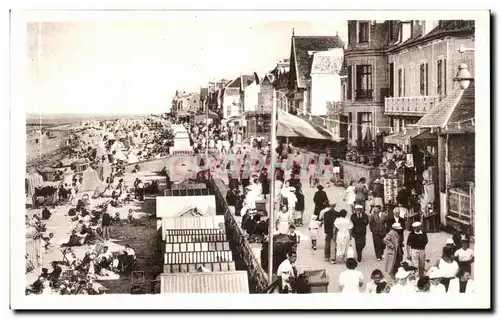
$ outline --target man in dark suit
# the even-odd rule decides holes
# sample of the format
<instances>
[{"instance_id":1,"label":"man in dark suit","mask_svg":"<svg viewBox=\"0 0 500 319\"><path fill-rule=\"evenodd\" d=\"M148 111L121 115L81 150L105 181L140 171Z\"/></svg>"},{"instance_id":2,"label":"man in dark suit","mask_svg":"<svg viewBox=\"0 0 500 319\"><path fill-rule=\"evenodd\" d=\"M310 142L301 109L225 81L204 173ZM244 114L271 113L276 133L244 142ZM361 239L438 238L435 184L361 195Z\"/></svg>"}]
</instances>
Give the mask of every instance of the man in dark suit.
<instances>
[{"instance_id":1,"label":"man in dark suit","mask_svg":"<svg viewBox=\"0 0 500 319\"><path fill-rule=\"evenodd\" d=\"M319 216L319 220L323 222L324 226L325 238L324 255L325 261L329 261L333 264L335 262L336 254L336 229L334 225L335 220L339 216L339 212L335 210L336 203L330 202L328 207L321 210Z\"/></svg>"},{"instance_id":2,"label":"man in dark suit","mask_svg":"<svg viewBox=\"0 0 500 319\"><path fill-rule=\"evenodd\" d=\"M383 240L387 232L386 227L386 221L387 217L386 213L382 212L380 205L375 205L373 213L370 218L369 228L372 233L373 240L375 253L377 259L379 262L382 258L385 247Z\"/></svg>"},{"instance_id":3,"label":"man in dark suit","mask_svg":"<svg viewBox=\"0 0 500 319\"><path fill-rule=\"evenodd\" d=\"M362 206L358 204L355 207L354 212L351 216L351 221L353 225L351 232L352 237L354 238L357 257L357 261L360 262L362 261L362 251L366 245L366 230L369 223L369 217L365 214Z\"/></svg>"}]
</instances>

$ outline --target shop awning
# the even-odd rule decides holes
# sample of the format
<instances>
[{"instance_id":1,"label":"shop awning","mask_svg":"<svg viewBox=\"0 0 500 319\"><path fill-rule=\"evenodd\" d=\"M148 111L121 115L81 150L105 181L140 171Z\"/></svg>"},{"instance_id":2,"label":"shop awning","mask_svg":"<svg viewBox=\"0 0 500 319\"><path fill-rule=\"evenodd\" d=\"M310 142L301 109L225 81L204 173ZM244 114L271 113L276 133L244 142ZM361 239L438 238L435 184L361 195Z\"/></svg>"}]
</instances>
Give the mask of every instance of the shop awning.
<instances>
[{"instance_id":1,"label":"shop awning","mask_svg":"<svg viewBox=\"0 0 500 319\"><path fill-rule=\"evenodd\" d=\"M387 144L406 145L410 146L412 140L432 139L437 137L427 129L421 129L413 127L384 137L384 143Z\"/></svg>"},{"instance_id":2,"label":"shop awning","mask_svg":"<svg viewBox=\"0 0 500 319\"><path fill-rule=\"evenodd\" d=\"M312 124L309 122L296 116L286 112L278 108L278 118L277 137L301 137L313 139L328 140L339 142L343 139L325 129Z\"/></svg>"}]
</instances>

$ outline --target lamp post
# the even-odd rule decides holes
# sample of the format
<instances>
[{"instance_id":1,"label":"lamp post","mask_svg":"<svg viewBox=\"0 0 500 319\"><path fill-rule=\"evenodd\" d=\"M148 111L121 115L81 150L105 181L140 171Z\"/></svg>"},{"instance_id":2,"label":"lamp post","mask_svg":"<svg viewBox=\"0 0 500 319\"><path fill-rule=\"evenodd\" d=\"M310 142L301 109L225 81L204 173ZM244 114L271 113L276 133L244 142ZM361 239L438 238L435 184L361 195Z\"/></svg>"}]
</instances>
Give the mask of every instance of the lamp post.
<instances>
[{"instance_id":1,"label":"lamp post","mask_svg":"<svg viewBox=\"0 0 500 319\"><path fill-rule=\"evenodd\" d=\"M273 265L274 231L275 223L274 219L275 189L275 175L277 155L276 152L276 142L277 120L276 91L274 88L273 93L272 101L271 134L271 145L270 150L271 154L270 173L271 176L270 191L269 218L268 243L268 268L269 282L272 282L273 278Z\"/></svg>"}]
</instances>

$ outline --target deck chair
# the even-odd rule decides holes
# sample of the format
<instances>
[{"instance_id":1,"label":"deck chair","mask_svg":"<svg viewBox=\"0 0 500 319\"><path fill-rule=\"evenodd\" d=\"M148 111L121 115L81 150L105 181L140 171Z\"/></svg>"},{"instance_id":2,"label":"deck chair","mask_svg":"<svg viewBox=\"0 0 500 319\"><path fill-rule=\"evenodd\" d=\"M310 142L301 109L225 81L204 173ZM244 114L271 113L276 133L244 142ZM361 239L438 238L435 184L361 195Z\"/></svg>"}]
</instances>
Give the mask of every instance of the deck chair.
<instances>
[{"instance_id":1,"label":"deck chair","mask_svg":"<svg viewBox=\"0 0 500 319\"><path fill-rule=\"evenodd\" d=\"M62 262L64 264L68 266L69 266L76 261L76 258L72 261L69 260L68 256L71 251L72 253L72 251L71 247L63 247L65 248L59 250L61 251L63 257Z\"/></svg>"}]
</instances>

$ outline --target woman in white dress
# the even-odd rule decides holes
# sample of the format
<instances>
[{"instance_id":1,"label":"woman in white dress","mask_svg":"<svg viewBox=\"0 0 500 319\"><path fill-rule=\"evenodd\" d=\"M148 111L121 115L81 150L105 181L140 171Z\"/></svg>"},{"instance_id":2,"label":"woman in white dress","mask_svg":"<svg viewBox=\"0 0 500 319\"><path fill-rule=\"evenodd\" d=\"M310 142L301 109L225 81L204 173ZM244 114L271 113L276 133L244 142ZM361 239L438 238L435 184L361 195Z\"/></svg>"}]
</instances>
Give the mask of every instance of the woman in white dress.
<instances>
[{"instance_id":1,"label":"woman in white dress","mask_svg":"<svg viewBox=\"0 0 500 319\"><path fill-rule=\"evenodd\" d=\"M443 249L442 257L440 259L437 266L439 270L441 277L441 282L445 287L447 292L450 280L454 279L459 271L459 267L458 263L454 259L453 252L454 248L445 246Z\"/></svg>"},{"instance_id":2,"label":"woman in white dress","mask_svg":"<svg viewBox=\"0 0 500 319\"><path fill-rule=\"evenodd\" d=\"M289 208L289 211L292 216L295 216L295 208L297 200L297 198L295 194L296 189L293 187L289 187L288 189L287 200L287 204Z\"/></svg>"},{"instance_id":3,"label":"woman in white dress","mask_svg":"<svg viewBox=\"0 0 500 319\"><path fill-rule=\"evenodd\" d=\"M293 216L288 210L287 206L283 205L280 212L278 213L277 217L276 226L278 233L283 234L288 234L290 224L291 225L292 224Z\"/></svg>"},{"instance_id":4,"label":"woman in white dress","mask_svg":"<svg viewBox=\"0 0 500 319\"><path fill-rule=\"evenodd\" d=\"M354 181L351 181L349 186L346 189L344 194L344 198L343 200L348 204L351 209L351 213L355 212L354 211L355 194L355 190Z\"/></svg>"},{"instance_id":5,"label":"woman in white dress","mask_svg":"<svg viewBox=\"0 0 500 319\"><path fill-rule=\"evenodd\" d=\"M343 263L346 255L350 240L350 231L353 227L352 223L347 217L347 211L343 209L339 213L339 217L335 219L334 225L336 229L337 227L336 248L337 254L336 259L338 263Z\"/></svg>"},{"instance_id":6,"label":"woman in white dress","mask_svg":"<svg viewBox=\"0 0 500 319\"><path fill-rule=\"evenodd\" d=\"M363 285L363 279L364 281L363 275L361 271L356 270L358 263L354 258L348 258L346 261L346 265L347 269L340 273L339 278L339 292L346 293L360 293L360 289Z\"/></svg>"}]
</instances>

